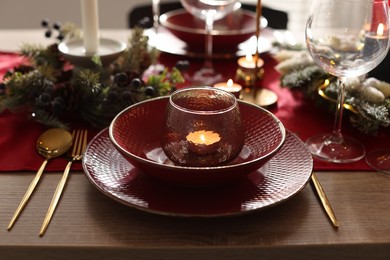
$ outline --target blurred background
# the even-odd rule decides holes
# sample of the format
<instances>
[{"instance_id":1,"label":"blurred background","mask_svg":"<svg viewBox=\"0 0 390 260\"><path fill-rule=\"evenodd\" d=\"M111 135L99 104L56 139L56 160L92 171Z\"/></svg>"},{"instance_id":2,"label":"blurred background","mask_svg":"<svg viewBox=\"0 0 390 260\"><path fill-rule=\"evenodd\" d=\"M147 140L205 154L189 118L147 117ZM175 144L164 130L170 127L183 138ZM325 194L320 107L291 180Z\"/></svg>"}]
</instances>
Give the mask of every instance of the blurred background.
<instances>
[{"instance_id":1,"label":"blurred background","mask_svg":"<svg viewBox=\"0 0 390 260\"><path fill-rule=\"evenodd\" d=\"M35 0L31 1L21 0L0 0L0 29L23 29L27 28L32 29L40 28L40 22L43 18L47 18L54 23L56 21L65 22L69 21L81 26L80 7L80 0L74 0L63 1L57 0ZM99 0L99 9L100 27L103 29L111 29L113 28L120 29L129 27L128 16L130 12L135 6L150 4L152 0ZM287 29L296 32L303 31L308 11L312 0L262 0L262 4L270 8L286 12L288 15L289 20ZM243 0L240 2L256 5L257 0ZM161 0L162 3L175 2L174 0Z\"/></svg>"}]
</instances>

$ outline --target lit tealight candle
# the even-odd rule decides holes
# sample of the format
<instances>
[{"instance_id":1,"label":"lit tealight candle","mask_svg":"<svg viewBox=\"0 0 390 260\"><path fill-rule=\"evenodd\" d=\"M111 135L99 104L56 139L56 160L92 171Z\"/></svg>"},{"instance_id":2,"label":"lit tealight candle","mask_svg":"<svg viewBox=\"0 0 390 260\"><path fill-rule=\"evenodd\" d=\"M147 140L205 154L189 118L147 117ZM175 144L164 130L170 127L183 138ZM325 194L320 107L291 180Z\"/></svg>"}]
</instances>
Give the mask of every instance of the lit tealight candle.
<instances>
[{"instance_id":1,"label":"lit tealight candle","mask_svg":"<svg viewBox=\"0 0 390 260\"><path fill-rule=\"evenodd\" d=\"M98 50L99 46L99 26L98 9L98 5L97 0L81 0L82 25L83 27L83 41L86 54L96 54Z\"/></svg>"},{"instance_id":2,"label":"lit tealight candle","mask_svg":"<svg viewBox=\"0 0 390 260\"><path fill-rule=\"evenodd\" d=\"M186 137L186 138L189 143L189 149L193 152L197 154L202 155L212 153L216 151L218 149L219 143L221 139L220 135L217 133L212 131L200 130L201 131L196 131L189 133Z\"/></svg>"},{"instance_id":3,"label":"lit tealight candle","mask_svg":"<svg viewBox=\"0 0 390 260\"><path fill-rule=\"evenodd\" d=\"M239 58L238 63L239 66L243 69L251 70L255 69L255 59L252 55L248 53L245 57L243 57ZM258 66L256 67L260 68L264 65L264 61L260 58L258 58L257 64Z\"/></svg>"},{"instance_id":4,"label":"lit tealight candle","mask_svg":"<svg viewBox=\"0 0 390 260\"><path fill-rule=\"evenodd\" d=\"M388 40L387 32L385 31L384 24L380 23L377 28L376 33L374 32L370 32L366 33L365 38L363 53L364 56L369 56L376 55L376 53L381 47L386 45Z\"/></svg>"},{"instance_id":5,"label":"lit tealight candle","mask_svg":"<svg viewBox=\"0 0 390 260\"><path fill-rule=\"evenodd\" d=\"M232 79L230 79L226 82L220 82L215 84L214 87L231 93L237 98L239 98L241 93L242 87L240 84L234 83Z\"/></svg>"}]
</instances>

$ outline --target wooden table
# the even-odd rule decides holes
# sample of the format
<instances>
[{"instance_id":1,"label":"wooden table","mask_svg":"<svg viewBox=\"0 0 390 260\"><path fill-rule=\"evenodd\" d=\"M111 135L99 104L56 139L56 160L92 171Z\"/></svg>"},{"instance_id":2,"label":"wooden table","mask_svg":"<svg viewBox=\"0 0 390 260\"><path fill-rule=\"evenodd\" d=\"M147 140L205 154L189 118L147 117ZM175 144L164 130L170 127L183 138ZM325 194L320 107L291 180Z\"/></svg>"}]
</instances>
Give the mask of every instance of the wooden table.
<instances>
[{"instance_id":1,"label":"wooden table","mask_svg":"<svg viewBox=\"0 0 390 260\"><path fill-rule=\"evenodd\" d=\"M340 223L338 231L332 227L320 205L310 185L297 195L284 203L268 209L237 217L213 218L183 218L160 216L142 212L116 202L97 191L89 182L81 172L71 174L68 184L52 221L44 237L38 237L39 230L56 185L60 177L59 173L47 173L44 177L32 199L12 230L6 231L7 224L33 176L33 173L0 173L0 225L3 229L0 234L1 259L242 259L330 259L390 259L390 176L373 172L321 172L317 174L331 202Z\"/></svg>"}]
</instances>

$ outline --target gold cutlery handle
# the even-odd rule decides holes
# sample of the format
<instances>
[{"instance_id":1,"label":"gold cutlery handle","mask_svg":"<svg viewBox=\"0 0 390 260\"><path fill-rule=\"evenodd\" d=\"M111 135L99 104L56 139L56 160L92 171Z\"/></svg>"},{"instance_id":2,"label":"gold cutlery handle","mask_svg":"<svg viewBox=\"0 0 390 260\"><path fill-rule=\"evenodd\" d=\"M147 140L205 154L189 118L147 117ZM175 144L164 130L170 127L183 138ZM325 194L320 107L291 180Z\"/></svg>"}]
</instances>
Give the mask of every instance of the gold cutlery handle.
<instances>
[{"instance_id":1,"label":"gold cutlery handle","mask_svg":"<svg viewBox=\"0 0 390 260\"><path fill-rule=\"evenodd\" d=\"M73 161L74 160L70 160L67 164L62 177L59 183L58 184L54 194L47 212L40 231L40 236L43 236L50 222L57 205L60 198L71 168Z\"/></svg>"},{"instance_id":2,"label":"gold cutlery handle","mask_svg":"<svg viewBox=\"0 0 390 260\"><path fill-rule=\"evenodd\" d=\"M7 228L7 230L11 230L16 221L26 205L28 201L39 181L49 159L45 159L41 165L34 178L31 182L19 205L16 210Z\"/></svg>"},{"instance_id":3,"label":"gold cutlery handle","mask_svg":"<svg viewBox=\"0 0 390 260\"><path fill-rule=\"evenodd\" d=\"M328 216L332 223L335 228L339 228L339 224L337 220L333 210L329 201L315 173L313 172L311 176L312 183L314 184L315 189L317 192L318 196L320 199L323 207Z\"/></svg>"}]
</instances>

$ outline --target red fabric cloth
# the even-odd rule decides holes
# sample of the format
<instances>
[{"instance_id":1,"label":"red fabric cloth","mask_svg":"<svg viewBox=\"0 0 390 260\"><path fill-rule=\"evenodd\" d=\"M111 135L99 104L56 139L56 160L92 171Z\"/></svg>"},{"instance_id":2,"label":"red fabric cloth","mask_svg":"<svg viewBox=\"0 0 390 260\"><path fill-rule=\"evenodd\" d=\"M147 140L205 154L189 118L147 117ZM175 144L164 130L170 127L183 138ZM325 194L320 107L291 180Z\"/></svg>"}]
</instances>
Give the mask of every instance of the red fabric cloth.
<instances>
[{"instance_id":1,"label":"red fabric cloth","mask_svg":"<svg viewBox=\"0 0 390 260\"><path fill-rule=\"evenodd\" d=\"M313 136L322 133L328 133L332 131L334 120L334 115L329 113L323 108L316 106L313 101L308 100L303 97L301 92L295 91L285 88L280 88L280 75L274 70L273 66L266 71L264 85L277 93L279 97L277 107L270 109L283 123L286 128L300 137L304 141ZM351 126L346 118L344 118L342 129L342 133L355 138L363 143L367 151L378 148L390 147L390 131L383 129L376 137L364 134ZM364 159L357 162L345 164L339 164L326 162L314 159L314 170L372 170L366 163ZM269 61L270 64L275 61Z\"/></svg>"},{"instance_id":2,"label":"red fabric cloth","mask_svg":"<svg viewBox=\"0 0 390 260\"><path fill-rule=\"evenodd\" d=\"M25 171L38 170L44 158L37 153L36 146L36 142L40 134L47 129L46 127L33 121L28 119L26 114L13 113L5 109L0 115L0 171ZM1 82L5 73L10 69L21 64L27 60L15 53L0 53L0 82ZM67 161L63 156L54 160L50 160L46 167L46 171L56 171L62 170L65 168ZM82 168L80 163L75 163L71 168L80 170Z\"/></svg>"},{"instance_id":3,"label":"red fabric cloth","mask_svg":"<svg viewBox=\"0 0 390 260\"><path fill-rule=\"evenodd\" d=\"M1 151L0 160L0 171L14 171L37 170L44 159L44 158L37 153L36 146L36 142L39 136L47 128L31 120L27 120L25 115L15 114L9 111L5 111L0 114L0 147ZM47 170L63 170L67 161L62 157L52 160L50 160L46 167ZM79 165L75 164L72 169L81 169Z\"/></svg>"},{"instance_id":4,"label":"red fabric cloth","mask_svg":"<svg viewBox=\"0 0 390 260\"><path fill-rule=\"evenodd\" d=\"M265 61L265 75L262 83L263 87L268 88L276 92L278 96L278 104L270 109L283 123L288 130L295 133L303 140L318 133L331 131L334 117L321 109L316 107L313 103L303 98L300 92L295 92L288 89L280 87L279 75L273 68L276 63L271 57L264 57ZM36 152L35 145L38 136L47 128L37 123L27 119L26 115L17 114L7 111L0 113L0 171L20 171L29 170L36 171L44 159ZM346 119L343 126L343 132L360 140L365 144L368 151L377 147L381 147L390 146L389 131L383 132L377 137L368 136L360 133L349 125ZM314 170L370 170L364 160L358 162L347 164L334 164L315 160L314 166ZM24 61L15 54L4 53L0 53L0 79L2 79L4 73L10 68ZM234 78L236 67L237 69L236 60L219 60L215 61L215 67L222 71L226 79ZM65 169L66 160L62 158L49 161L46 171L57 171ZM177 61L184 57L165 54L161 54L160 62L170 67L174 66ZM190 60L192 65L191 69L197 69L201 64L201 60ZM80 163L75 163L72 169L80 169L82 168ZM94 129L89 136L90 140L98 130Z\"/></svg>"}]
</instances>

